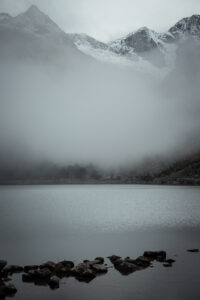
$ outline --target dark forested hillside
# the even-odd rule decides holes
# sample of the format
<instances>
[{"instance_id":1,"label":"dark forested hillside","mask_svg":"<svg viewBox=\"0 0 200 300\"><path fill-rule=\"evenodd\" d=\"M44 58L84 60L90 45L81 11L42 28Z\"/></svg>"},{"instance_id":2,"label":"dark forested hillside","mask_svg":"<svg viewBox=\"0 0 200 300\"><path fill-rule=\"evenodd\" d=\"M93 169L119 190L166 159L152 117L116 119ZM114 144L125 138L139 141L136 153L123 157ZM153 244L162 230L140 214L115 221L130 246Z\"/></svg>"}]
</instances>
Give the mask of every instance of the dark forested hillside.
<instances>
[{"instance_id":1,"label":"dark forested hillside","mask_svg":"<svg viewBox=\"0 0 200 300\"><path fill-rule=\"evenodd\" d=\"M156 161L152 160L152 170L149 167L145 168L143 163L136 168L132 167L131 170L116 171L109 169L103 169L91 164L85 165L73 164L75 165L58 166L58 165L46 162L33 167L31 166L24 168L18 166L17 168L5 168L1 167L0 172L0 184L35 184L56 183L54 184L88 183L137 184L165 184L196 185L200 185L200 152L191 156L185 157L172 162L168 162L168 166L166 168L166 162L159 162L160 167L154 165Z\"/></svg>"}]
</instances>

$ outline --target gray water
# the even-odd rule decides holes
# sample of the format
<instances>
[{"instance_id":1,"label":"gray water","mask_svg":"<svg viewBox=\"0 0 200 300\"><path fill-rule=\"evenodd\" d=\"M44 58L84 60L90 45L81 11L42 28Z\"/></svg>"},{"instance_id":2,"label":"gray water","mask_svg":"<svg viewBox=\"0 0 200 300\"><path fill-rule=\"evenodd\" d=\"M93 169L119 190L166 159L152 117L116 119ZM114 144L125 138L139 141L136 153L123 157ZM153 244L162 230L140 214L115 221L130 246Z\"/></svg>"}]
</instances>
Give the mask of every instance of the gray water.
<instances>
[{"instance_id":1,"label":"gray water","mask_svg":"<svg viewBox=\"0 0 200 300\"><path fill-rule=\"evenodd\" d=\"M13 280L18 288L18 292L15 297L16 300L35 299L75 299L79 300L92 299L108 299L112 300L147 299L200 299L200 254L193 254L186 252L188 248L200 248L200 187L183 187L128 185L56 185L52 186L0 186L0 258L6 258L10 264L39 264L48 260L58 261L65 259L72 259L76 264L84 259L92 259L98 256L108 256L114 254L136 258L146 250L166 250L169 258L174 258L176 262L172 268L165 268L159 263L155 263L153 268L134 273L128 276L123 276L114 269L109 269L108 274L98 277L89 284L77 282L74 278L63 279L60 290L52 291L47 287L39 287L21 282L21 275L14 276Z\"/></svg>"}]
</instances>

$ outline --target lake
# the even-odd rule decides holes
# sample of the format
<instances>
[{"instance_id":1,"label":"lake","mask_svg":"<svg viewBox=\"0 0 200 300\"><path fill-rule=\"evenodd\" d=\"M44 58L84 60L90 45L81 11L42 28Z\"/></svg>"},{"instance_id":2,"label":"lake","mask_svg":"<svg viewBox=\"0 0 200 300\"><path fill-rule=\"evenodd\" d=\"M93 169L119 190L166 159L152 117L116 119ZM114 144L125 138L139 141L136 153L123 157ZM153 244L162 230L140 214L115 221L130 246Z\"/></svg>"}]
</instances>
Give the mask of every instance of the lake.
<instances>
[{"instance_id":1,"label":"lake","mask_svg":"<svg viewBox=\"0 0 200 300\"><path fill-rule=\"evenodd\" d=\"M0 186L0 259L7 259L9 264L39 264L49 260L57 262L64 259L69 259L77 263L85 259L92 259L99 255L105 257L114 254L136 258L146 250L167 250L168 257L177 260L172 268L166 268L160 263L153 263L155 267L136 272L128 276L123 276L112 267L106 275L98 277L88 284L79 282L72 278L66 278L61 281L60 289L53 291L46 287L22 283L21 274L14 275L13 280L18 290L14 299L19 300L32 299L45 300L57 299L96 300L104 299L111 300L147 299L152 300L162 299L177 300L200 299L200 253L189 253L185 250L192 248L200 248L200 187L163 186L133 185L40 185L36 186ZM111 265L108 259L106 262Z\"/></svg>"}]
</instances>

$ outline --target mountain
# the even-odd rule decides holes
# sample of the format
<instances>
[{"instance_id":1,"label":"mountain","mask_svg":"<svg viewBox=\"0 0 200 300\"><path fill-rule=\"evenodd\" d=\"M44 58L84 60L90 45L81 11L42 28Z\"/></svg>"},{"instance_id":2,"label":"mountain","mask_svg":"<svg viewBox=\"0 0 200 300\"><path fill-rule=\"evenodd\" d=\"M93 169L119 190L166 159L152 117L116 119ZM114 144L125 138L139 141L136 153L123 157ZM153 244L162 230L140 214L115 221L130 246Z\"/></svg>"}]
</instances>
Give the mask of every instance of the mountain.
<instances>
[{"instance_id":1,"label":"mountain","mask_svg":"<svg viewBox=\"0 0 200 300\"><path fill-rule=\"evenodd\" d=\"M110 49L116 53L127 56L131 58L136 54L148 60L156 65L161 66L165 66L165 51L167 52L168 48L165 45L165 34L160 34L146 27L143 27L133 33L129 34L123 38L112 41L109 45ZM154 53L154 58L156 57L157 61L152 59L149 54L153 51Z\"/></svg>"},{"instance_id":2,"label":"mountain","mask_svg":"<svg viewBox=\"0 0 200 300\"><path fill-rule=\"evenodd\" d=\"M22 36L23 34L25 39L32 38L34 39L38 37L48 40L52 39L59 43L64 44L71 47L76 48L76 47L67 34L49 17L41 11L40 11L36 5L32 5L28 10L20 14L15 17L11 17L10 15L6 14L0 14L0 28L1 32L8 32L8 37L11 32L16 33Z\"/></svg>"},{"instance_id":3,"label":"mountain","mask_svg":"<svg viewBox=\"0 0 200 300\"><path fill-rule=\"evenodd\" d=\"M28 59L46 62L54 62L61 65L66 65L81 61L88 61L90 57L88 57L78 50L76 46L72 41L68 34L67 34L53 21L45 14L39 10L36 6L32 5L28 10L14 17L4 13L0 13L0 59L4 60L7 59L16 59L21 60Z\"/></svg>"},{"instance_id":4,"label":"mountain","mask_svg":"<svg viewBox=\"0 0 200 300\"><path fill-rule=\"evenodd\" d=\"M124 57L120 57L108 49L109 47L104 43L100 42L85 34L67 34L54 22L45 14L41 11L36 6L32 5L28 10L15 17L12 17L7 14L0 14L0 33L0 55L2 58L11 55L11 57L22 58L36 58L40 60L49 60L51 57L57 61L62 59L71 62L76 58L77 62L81 60L83 62L99 63L99 61L109 64L111 63L119 66L130 65L130 62ZM152 69L149 65L147 68L143 67L143 69L150 69L149 73L152 73Z\"/></svg>"},{"instance_id":5,"label":"mountain","mask_svg":"<svg viewBox=\"0 0 200 300\"><path fill-rule=\"evenodd\" d=\"M12 18L9 14L5 13L0 13L0 24L6 24L4 23L9 22L9 20L13 19Z\"/></svg>"},{"instance_id":6,"label":"mountain","mask_svg":"<svg viewBox=\"0 0 200 300\"><path fill-rule=\"evenodd\" d=\"M169 166L153 176L150 177L149 180L151 183L160 184L175 184L182 185L180 184L189 185L200 185L200 155L199 153L195 153L184 158L178 160L170 164L169 165Z\"/></svg>"},{"instance_id":7,"label":"mountain","mask_svg":"<svg viewBox=\"0 0 200 300\"><path fill-rule=\"evenodd\" d=\"M158 34L152 30L148 29L147 27L143 27L136 31L136 32L128 34L127 36L121 39L116 40L110 43L110 48L115 52L123 54L141 53L144 52L154 49L158 48L161 42L161 39L159 38L159 34Z\"/></svg>"},{"instance_id":8,"label":"mountain","mask_svg":"<svg viewBox=\"0 0 200 300\"><path fill-rule=\"evenodd\" d=\"M177 56L178 50L181 46L181 42L186 40L189 36L200 42L200 15L194 15L190 17L182 19L167 31L163 33L159 33L146 27L143 27L119 39L114 40L108 43L101 42L83 33L67 34L54 22L45 14L38 9L34 4L25 12L13 17L5 13L0 13L0 32L7 30L16 31L20 34L27 34L48 39L53 39L60 43L72 48L76 48L80 55L80 52L99 61L114 64L119 66L133 68L135 70L153 74L157 76L163 76L173 69Z\"/></svg>"},{"instance_id":9,"label":"mountain","mask_svg":"<svg viewBox=\"0 0 200 300\"><path fill-rule=\"evenodd\" d=\"M78 47L80 47L85 46L90 47L94 49L99 49L106 50L108 49L108 45L93 38L87 35L87 34L82 33L80 34L69 34L69 35L73 41L76 45Z\"/></svg>"},{"instance_id":10,"label":"mountain","mask_svg":"<svg viewBox=\"0 0 200 300\"><path fill-rule=\"evenodd\" d=\"M170 34L171 33L175 40L177 39L186 38L187 36L191 36L195 38L200 40L200 15L193 15L193 16L185 18L182 19L169 29Z\"/></svg>"},{"instance_id":11,"label":"mountain","mask_svg":"<svg viewBox=\"0 0 200 300\"><path fill-rule=\"evenodd\" d=\"M115 47L109 43L107 44L99 41L83 33L80 34L69 34L72 41L80 51L100 61L114 64L119 66L133 69L140 72L149 74L160 77L162 75L160 71L146 59L144 57L140 56L136 53L130 49L129 55L123 51L117 51L117 41Z\"/></svg>"},{"instance_id":12,"label":"mountain","mask_svg":"<svg viewBox=\"0 0 200 300\"><path fill-rule=\"evenodd\" d=\"M117 54L118 58L122 57L134 62L136 60L146 60L158 67L168 67L171 69L174 65L177 50L179 42L190 37L200 40L200 15L194 15L190 17L182 19L167 31L168 32L160 33L156 32L146 27L143 27L134 32L130 33L124 37L114 40L107 44L98 41L84 34L78 34L72 35L72 38L77 47L84 52L89 54L93 51L94 56L98 58L105 59L112 57L111 53Z\"/></svg>"},{"instance_id":13,"label":"mountain","mask_svg":"<svg viewBox=\"0 0 200 300\"><path fill-rule=\"evenodd\" d=\"M177 43L190 37L200 40L200 15L195 15L183 19L178 22L165 33L158 33L146 27L141 28L135 32L131 33L124 37L120 39L112 41L110 45L111 50L117 53L131 57L134 52L148 59L148 53L152 52L156 53L158 57L163 55L166 65L169 60L170 56L174 56L176 49Z\"/></svg>"},{"instance_id":14,"label":"mountain","mask_svg":"<svg viewBox=\"0 0 200 300\"><path fill-rule=\"evenodd\" d=\"M20 30L24 30L40 35L53 35L65 33L58 27L58 25L52 21L49 17L42 12L34 5L32 5L26 12L22 13L17 16L10 19L5 22L10 26L15 27L15 28Z\"/></svg>"},{"instance_id":15,"label":"mountain","mask_svg":"<svg viewBox=\"0 0 200 300\"><path fill-rule=\"evenodd\" d=\"M85 34L72 34L71 37L74 43L78 49L85 53L103 61L109 61L115 63L117 63L145 71L144 70L146 65L146 70L155 73L156 71L155 67L157 68L174 65L176 47L173 43L167 42L172 40L173 38L171 33L167 33L161 34L147 28L148 27L143 27L133 33L131 33L124 37L120 39L115 40L107 44L98 41Z\"/></svg>"}]
</instances>

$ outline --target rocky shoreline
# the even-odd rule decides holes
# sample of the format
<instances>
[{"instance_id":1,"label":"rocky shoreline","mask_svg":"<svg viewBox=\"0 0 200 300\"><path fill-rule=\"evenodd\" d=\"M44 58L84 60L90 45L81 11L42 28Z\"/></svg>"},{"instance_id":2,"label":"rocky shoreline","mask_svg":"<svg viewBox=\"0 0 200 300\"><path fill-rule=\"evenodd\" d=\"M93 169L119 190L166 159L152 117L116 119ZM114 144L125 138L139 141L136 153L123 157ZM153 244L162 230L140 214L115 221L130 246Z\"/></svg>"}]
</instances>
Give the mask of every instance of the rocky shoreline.
<instances>
[{"instance_id":1,"label":"rocky shoreline","mask_svg":"<svg viewBox=\"0 0 200 300\"><path fill-rule=\"evenodd\" d=\"M0 186L8 186L13 185L17 186L30 185L130 185L149 185L176 186L194 186L199 187L200 185L200 179L187 178L183 179L173 178L153 178L155 179L139 180L126 179L100 180L68 180L64 179L54 180L0 180Z\"/></svg>"},{"instance_id":2,"label":"rocky shoreline","mask_svg":"<svg viewBox=\"0 0 200 300\"><path fill-rule=\"evenodd\" d=\"M76 265L71 260L66 260L56 263L49 261L39 265L27 265L23 267L16 265L8 265L6 260L0 260L0 299L4 299L7 297L13 296L17 293L17 289L14 284L10 283L12 275L16 273L22 273L22 281L25 283L31 283L37 285L44 285L48 286L52 289L57 289L60 285L60 280L65 277L73 277L79 281L88 283L93 280L98 276L107 273L110 268L114 268L123 275L128 275L134 272L146 269L153 266L153 262L156 261L162 263L164 267L172 267L175 260L167 257L167 253L164 251L145 251L142 255L135 259L128 257L124 258L114 255L107 257L112 265L106 265L104 257L97 257L93 260L86 260ZM198 253L200 249L189 249L188 252L194 253Z\"/></svg>"}]
</instances>

